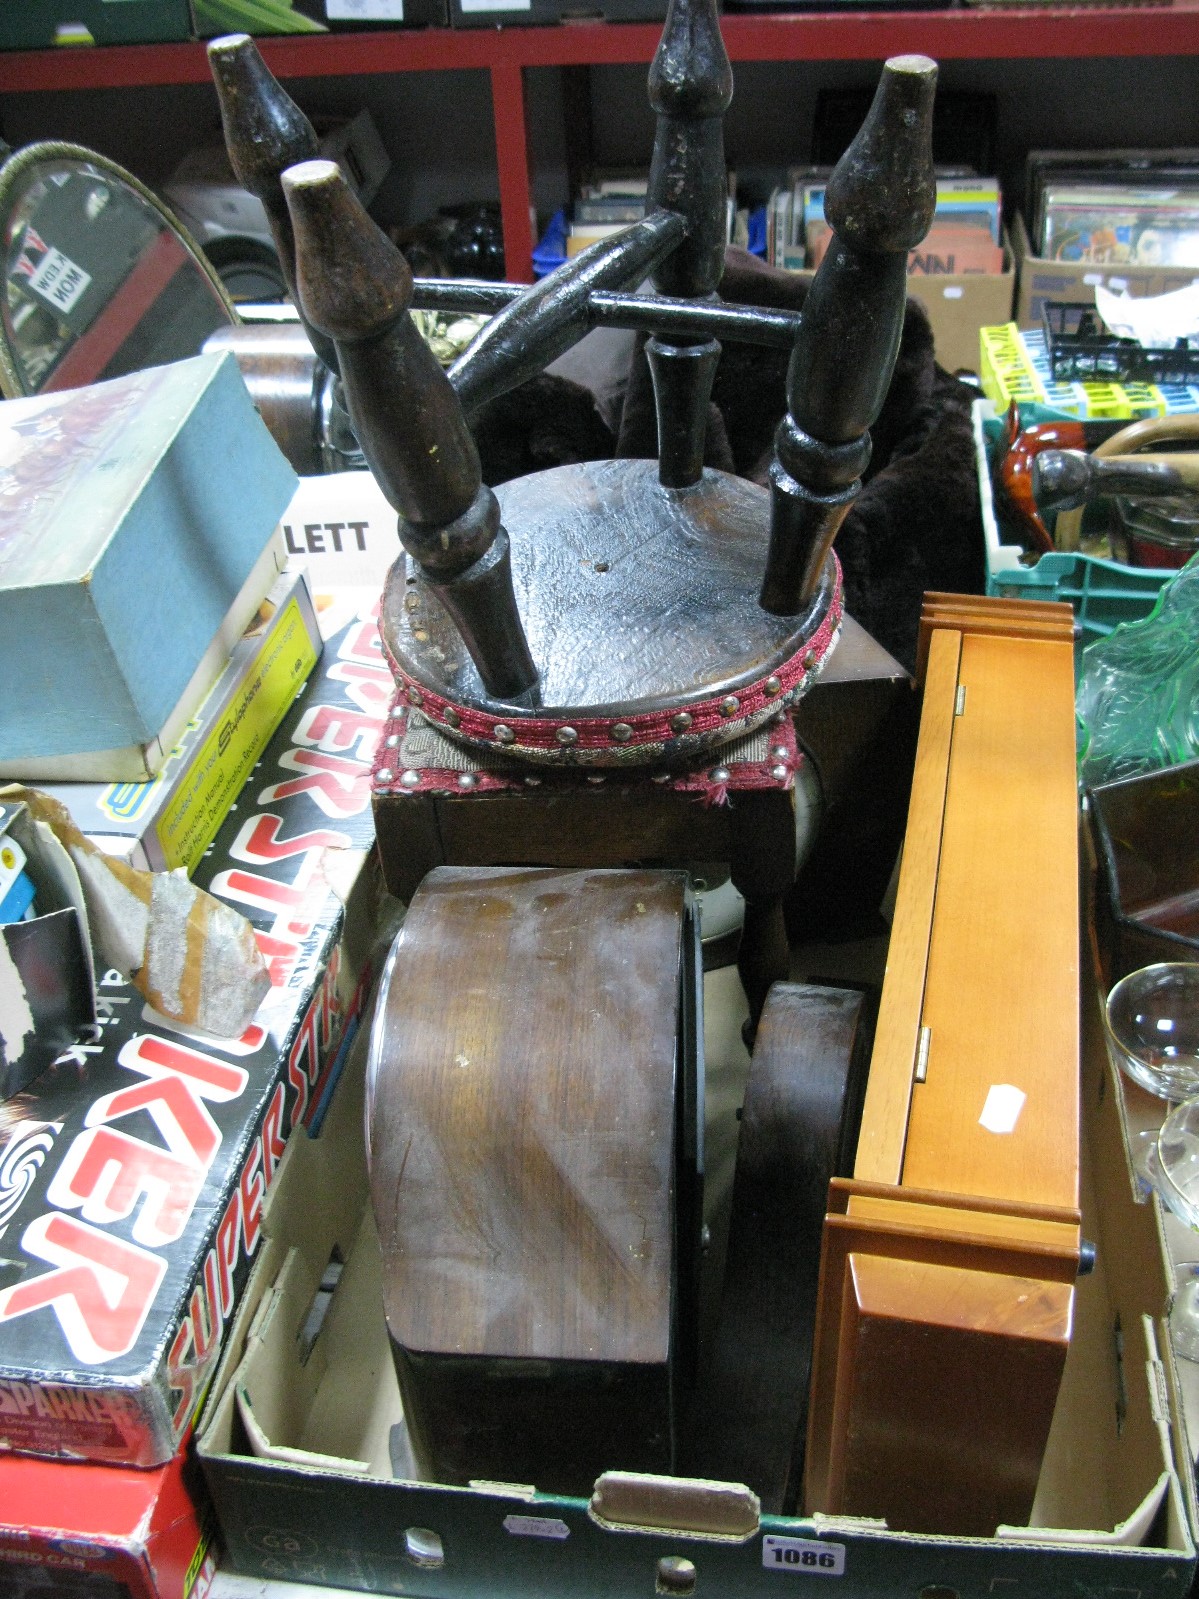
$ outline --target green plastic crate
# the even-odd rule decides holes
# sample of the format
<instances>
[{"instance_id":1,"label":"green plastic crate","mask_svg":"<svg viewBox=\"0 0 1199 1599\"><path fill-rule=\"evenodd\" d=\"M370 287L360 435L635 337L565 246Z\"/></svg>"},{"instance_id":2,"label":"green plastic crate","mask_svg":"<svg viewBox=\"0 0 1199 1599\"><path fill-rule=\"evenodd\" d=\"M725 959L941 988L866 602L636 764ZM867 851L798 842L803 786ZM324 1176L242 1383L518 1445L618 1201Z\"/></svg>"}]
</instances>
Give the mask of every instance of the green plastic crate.
<instances>
[{"instance_id":1,"label":"green plastic crate","mask_svg":"<svg viewBox=\"0 0 1199 1599\"><path fill-rule=\"evenodd\" d=\"M976 401L973 407L976 455L987 567L987 594L994 597L1069 602L1075 611L1077 648L1085 647L1123 623L1138 621L1149 615L1164 583L1176 573L1170 569L1132 567L1115 561L1073 552L1046 553L1029 565L1024 549L1017 543L1005 543L994 506L991 484L989 444L1000 437L1002 425L989 401Z\"/></svg>"}]
</instances>

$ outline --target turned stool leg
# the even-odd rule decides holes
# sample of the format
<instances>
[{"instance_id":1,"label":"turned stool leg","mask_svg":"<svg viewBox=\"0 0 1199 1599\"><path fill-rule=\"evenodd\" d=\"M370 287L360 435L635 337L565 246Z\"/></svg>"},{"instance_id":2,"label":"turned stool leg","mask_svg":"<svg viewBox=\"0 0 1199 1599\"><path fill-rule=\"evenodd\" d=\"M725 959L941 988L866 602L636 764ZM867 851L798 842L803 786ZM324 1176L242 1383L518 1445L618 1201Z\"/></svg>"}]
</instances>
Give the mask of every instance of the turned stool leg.
<instances>
[{"instance_id":1,"label":"turned stool leg","mask_svg":"<svg viewBox=\"0 0 1199 1599\"><path fill-rule=\"evenodd\" d=\"M828 182L824 209L835 234L807 297L787 377L788 413L778 428L771 471L772 521L769 553L760 599L763 608L776 615L795 615L818 583L831 543L858 491L870 457L869 429L880 411L892 377L905 308L907 254L926 234L935 208L936 188L931 156L931 118L937 66L925 56L903 56L887 61L869 116Z\"/></svg>"},{"instance_id":2,"label":"turned stool leg","mask_svg":"<svg viewBox=\"0 0 1199 1599\"><path fill-rule=\"evenodd\" d=\"M411 273L401 253L372 220L334 162L310 160L288 169L282 179L296 244L298 292L308 321L335 344L349 412L357 437L377 482L398 514L399 539L453 619L488 692L500 699L535 703L538 682L513 590L508 538L494 493L482 483L478 453L457 395L408 315L413 293Z\"/></svg>"},{"instance_id":3,"label":"turned stool leg","mask_svg":"<svg viewBox=\"0 0 1199 1599\"><path fill-rule=\"evenodd\" d=\"M789 979L790 954L783 912L784 897L793 882L797 865L795 819L792 797L785 790L739 793L733 801L733 832L730 868L732 882L746 900L744 927L738 955L738 968L750 1011L742 1034L750 1048L767 994L773 983Z\"/></svg>"},{"instance_id":4,"label":"turned stool leg","mask_svg":"<svg viewBox=\"0 0 1199 1599\"><path fill-rule=\"evenodd\" d=\"M281 176L285 168L319 156L319 142L311 123L270 72L252 38L245 34L232 34L210 41L207 54L219 101L227 154L239 184L262 203L289 294L317 356L335 373L339 370L334 342L307 321L297 287L295 239Z\"/></svg>"},{"instance_id":5,"label":"turned stool leg","mask_svg":"<svg viewBox=\"0 0 1199 1599\"><path fill-rule=\"evenodd\" d=\"M723 140L723 116L732 98L732 72L719 29L715 0L671 0L662 37L649 74L649 99L658 117L646 205L685 214L688 234L672 254L656 266L651 279L659 294L696 299L714 298L723 271L727 180ZM652 337L645 346L654 385L658 421L660 482L667 488L684 488L699 481L702 474L707 410L721 348L715 339Z\"/></svg>"}]
</instances>

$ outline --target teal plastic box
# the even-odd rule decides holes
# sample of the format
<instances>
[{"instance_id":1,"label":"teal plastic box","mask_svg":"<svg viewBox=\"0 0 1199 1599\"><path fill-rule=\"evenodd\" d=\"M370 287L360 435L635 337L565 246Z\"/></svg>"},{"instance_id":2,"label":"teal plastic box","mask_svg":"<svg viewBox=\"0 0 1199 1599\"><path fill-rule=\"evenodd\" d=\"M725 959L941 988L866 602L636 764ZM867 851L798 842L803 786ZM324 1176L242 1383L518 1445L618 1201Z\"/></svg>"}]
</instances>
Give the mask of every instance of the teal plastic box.
<instances>
[{"instance_id":1,"label":"teal plastic box","mask_svg":"<svg viewBox=\"0 0 1199 1599\"><path fill-rule=\"evenodd\" d=\"M191 38L188 0L5 0L0 6L0 49L33 49L59 45L119 44L181 41Z\"/></svg>"},{"instance_id":2,"label":"teal plastic box","mask_svg":"<svg viewBox=\"0 0 1199 1599\"><path fill-rule=\"evenodd\" d=\"M997 517L992 490L990 464L990 441L998 438L1001 426L990 401L976 401L973 406L976 458L985 546L988 595L1001 598L1066 602L1075 608L1077 646L1085 647L1124 623L1138 621L1149 615L1165 582L1175 573L1168 569L1132 567L1117 562L1074 552L1045 553L1031 564L1018 542L1004 542L1004 531Z\"/></svg>"},{"instance_id":3,"label":"teal plastic box","mask_svg":"<svg viewBox=\"0 0 1199 1599\"><path fill-rule=\"evenodd\" d=\"M204 355L79 389L7 401L0 408L0 661L5 688L0 717L0 760L9 763L146 744L163 729L276 530L298 481L250 400L234 355Z\"/></svg>"}]
</instances>

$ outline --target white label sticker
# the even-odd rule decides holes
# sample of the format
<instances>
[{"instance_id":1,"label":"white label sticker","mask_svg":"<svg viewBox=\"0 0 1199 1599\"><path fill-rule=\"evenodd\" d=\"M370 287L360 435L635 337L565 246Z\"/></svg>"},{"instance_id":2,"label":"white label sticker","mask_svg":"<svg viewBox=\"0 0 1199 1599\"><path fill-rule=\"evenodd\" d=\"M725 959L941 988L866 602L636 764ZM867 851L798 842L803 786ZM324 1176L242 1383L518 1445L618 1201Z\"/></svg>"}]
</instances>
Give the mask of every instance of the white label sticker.
<instances>
[{"instance_id":1,"label":"white label sticker","mask_svg":"<svg viewBox=\"0 0 1199 1599\"><path fill-rule=\"evenodd\" d=\"M58 310L69 313L92 280L91 275L54 247L47 250L30 281L30 287L41 295Z\"/></svg>"},{"instance_id":2,"label":"white label sticker","mask_svg":"<svg viewBox=\"0 0 1199 1599\"><path fill-rule=\"evenodd\" d=\"M763 1538L762 1562L765 1569L830 1576L842 1576L845 1570L845 1545L818 1540L805 1540L768 1535Z\"/></svg>"},{"instance_id":3,"label":"white label sticker","mask_svg":"<svg viewBox=\"0 0 1199 1599\"><path fill-rule=\"evenodd\" d=\"M562 1540L570 1535L570 1528L561 1519L534 1517L511 1514L504 1518L503 1526L511 1535Z\"/></svg>"},{"instance_id":4,"label":"white label sticker","mask_svg":"<svg viewBox=\"0 0 1199 1599\"><path fill-rule=\"evenodd\" d=\"M962 286L958 285L950 285L943 288L943 297L949 300L961 299L964 294L964 290Z\"/></svg>"},{"instance_id":5,"label":"white label sticker","mask_svg":"<svg viewBox=\"0 0 1199 1599\"><path fill-rule=\"evenodd\" d=\"M532 7L532 0L460 0L462 14L469 14L500 11L530 11Z\"/></svg>"},{"instance_id":6,"label":"white label sticker","mask_svg":"<svg viewBox=\"0 0 1199 1599\"><path fill-rule=\"evenodd\" d=\"M997 1134L1009 1134L1014 1131L1026 1099L1025 1093L1015 1086L1008 1084L995 1084L990 1087L979 1121L984 1129Z\"/></svg>"},{"instance_id":7,"label":"white label sticker","mask_svg":"<svg viewBox=\"0 0 1199 1599\"><path fill-rule=\"evenodd\" d=\"M326 16L329 21L369 21L402 22L404 18L404 0L326 0Z\"/></svg>"}]
</instances>

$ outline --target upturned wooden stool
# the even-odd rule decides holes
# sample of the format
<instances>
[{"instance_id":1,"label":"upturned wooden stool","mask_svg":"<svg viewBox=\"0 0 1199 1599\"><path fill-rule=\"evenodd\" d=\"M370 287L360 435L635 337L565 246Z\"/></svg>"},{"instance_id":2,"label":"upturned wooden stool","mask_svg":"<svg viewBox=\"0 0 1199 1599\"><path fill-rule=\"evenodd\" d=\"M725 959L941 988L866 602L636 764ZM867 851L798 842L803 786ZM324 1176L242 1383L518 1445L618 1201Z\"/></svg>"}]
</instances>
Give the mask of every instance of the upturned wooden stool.
<instances>
[{"instance_id":1,"label":"upturned wooden stool","mask_svg":"<svg viewBox=\"0 0 1199 1599\"><path fill-rule=\"evenodd\" d=\"M890 383L905 304L907 253L925 234L936 200L929 139L936 66L918 55L888 61L868 120L828 183L826 209L836 234L799 316L720 302L727 195L721 124L733 87L713 0L673 0L648 82L658 124L645 217L585 251L534 287L414 284L402 255L368 217L335 164L312 160L313 137L243 35L210 46L234 170L264 202L313 343L336 369L362 452L397 513L402 553L387 580L380 631L402 697L463 754L444 804L403 806L403 796L431 792L412 764L381 763L377 827L391 888L409 898L416 863L534 861L549 864L688 863L712 833L750 903L744 967L754 1021L771 978L787 976L781 901L795 874L794 832L781 820L796 768L789 753L760 761L775 772L753 796L703 774L726 766L725 751L746 737L785 714L816 678L838 632L842 580L831 546L870 457L869 431ZM486 488L468 423L479 405L535 374L597 324L645 330L658 410L659 459L584 462ZM769 490L703 466L707 404L723 337L783 345L793 351ZM497 311L447 377L407 315L416 303ZM500 801L469 764L494 759L514 778ZM649 276L654 294L627 292Z\"/></svg>"}]
</instances>

